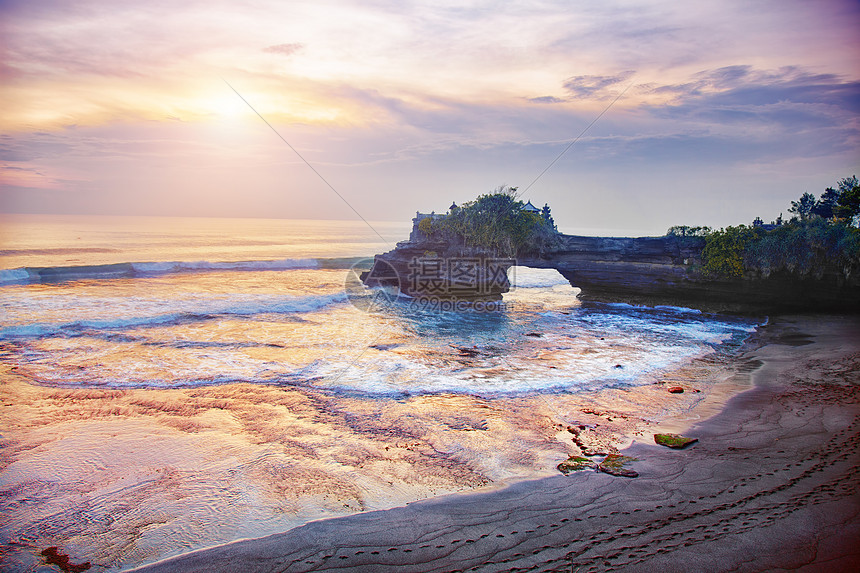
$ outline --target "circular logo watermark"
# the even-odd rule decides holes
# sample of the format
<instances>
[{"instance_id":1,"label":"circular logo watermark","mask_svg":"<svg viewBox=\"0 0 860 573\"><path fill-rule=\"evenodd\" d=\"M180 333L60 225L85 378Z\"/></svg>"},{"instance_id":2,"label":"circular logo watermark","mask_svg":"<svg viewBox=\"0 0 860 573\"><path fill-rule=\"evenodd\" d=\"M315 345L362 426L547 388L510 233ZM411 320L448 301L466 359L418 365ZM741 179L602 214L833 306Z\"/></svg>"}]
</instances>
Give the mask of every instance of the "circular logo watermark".
<instances>
[{"instance_id":1,"label":"circular logo watermark","mask_svg":"<svg viewBox=\"0 0 860 573\"><path fill-rule=\"evenodd\" d=\"M351 266L345 278L344 287L348 299L355 307L364 312L373 312L387 308L396 300L400 292L400 278L394 267L384 260L371 258L359 260Z\"/></svg>"}]
</instances>

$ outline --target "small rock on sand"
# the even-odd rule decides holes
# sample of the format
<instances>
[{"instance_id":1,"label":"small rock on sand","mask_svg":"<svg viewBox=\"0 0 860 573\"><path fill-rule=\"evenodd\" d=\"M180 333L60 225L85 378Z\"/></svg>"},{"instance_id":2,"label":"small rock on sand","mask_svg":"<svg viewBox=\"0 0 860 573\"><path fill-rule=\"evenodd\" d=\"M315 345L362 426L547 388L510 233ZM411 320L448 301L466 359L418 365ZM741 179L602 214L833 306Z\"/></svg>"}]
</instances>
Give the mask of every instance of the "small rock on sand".
<instances>
[{"instance_id":1,"label":"small rock on sand","mask_svg":"<svg viewBox=\"0 0 860 573\"><path fill-rule=\"evenodd\" d=\"M596 466L594 462L588 458L577 456L571 456L565 461L557 465L557 469L565 475L572 471L578 471L586 469L594 469Z\"/></svg>"},{"instance_id":2,"label":"small rock on sand","mask_svg":"<svg viewBox=\"0 0 860 573\"><path fill-rule=\"evenodd\" d=\"M633 478L638 477L639 473L624 466L627 462L636 460L636 458L615 454L609 454L597 467L599 471L615 476Z\"/></svg>"},{"instance_id":3,"label":"small rock on sand","mask_svg":"<svg viewBox=\"0 0 860 573\"><path fill-rule=\"evenodd\" d=\"M660 445L675 449L681 449L698 441L698 439L686 437L676 434L655 434L654 437L655 442Z\"/></svg>"}]
</instances>

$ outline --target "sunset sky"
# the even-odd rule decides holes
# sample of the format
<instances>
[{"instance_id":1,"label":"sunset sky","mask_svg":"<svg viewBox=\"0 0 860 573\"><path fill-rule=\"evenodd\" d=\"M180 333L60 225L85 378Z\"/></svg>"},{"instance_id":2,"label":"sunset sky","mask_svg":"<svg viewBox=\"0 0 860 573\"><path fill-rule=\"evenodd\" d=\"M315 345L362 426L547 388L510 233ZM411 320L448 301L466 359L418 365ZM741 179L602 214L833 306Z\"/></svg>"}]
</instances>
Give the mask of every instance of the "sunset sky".
<instances>
[{"instance_id":1,"label":"sunset sky","mask_svg":"<svg viewBox=\"0 0 860 573\"><path fill-rule=\"evenodd\" d=\"M406 221L417 211L439 211L505 184L526 187L625 89L623 96L522 196L540 206L548 202L562 230L586 233L661 234L672 224L722 226L774 218L805 190L817 194L860 168L860 1L602 1L428 2L318 0L273 2L74 1L0 1L0 183L0 212L222 216L355 219L354 213L226 84L232 85L365 219Z\"/></svg>"}]
</instances>

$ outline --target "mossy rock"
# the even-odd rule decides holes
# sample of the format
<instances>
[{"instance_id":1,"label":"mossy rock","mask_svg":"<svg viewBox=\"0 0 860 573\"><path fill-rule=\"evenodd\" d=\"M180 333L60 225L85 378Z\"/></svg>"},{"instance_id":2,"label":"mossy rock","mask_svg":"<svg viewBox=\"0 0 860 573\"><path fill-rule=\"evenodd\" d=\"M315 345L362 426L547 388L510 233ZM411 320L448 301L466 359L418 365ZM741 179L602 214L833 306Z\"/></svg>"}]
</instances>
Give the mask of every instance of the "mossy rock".
<instances>
[{"instance_id":1,"label":"mossy rock","mask_svg":"<svg viewBox=\"0 0 860 573\"><path fill-rule=\"evenodd\" d=\"M588 458L577 456L571 456L565 461L557 465L557 469L565 475L572 471L580 471L586 469L594 468L595 466L594 462Z\"/></svg>"},{"instance_id":2,"label":"mossy rock","mask_svg":"<svg viewBox=\"0 0 860 573\"><path fill-rule=\"evenodd\" d=\"M637 460L637 458L615 454L610 454L597 466L599 471L616 476L633 478L638 477L639 473L624 466L626 463Z\"/></svg>"},{"instance_id":3,"label":"mossy rock","mask_svg":"<svg viewBox=\"0 0 860 573\"><path fill-rule=\"evenodd\" d=\"M655 434L654 437L655 442L660 445L675 449L681 449L698 441L698 439L686 437L676 434Z\"/></svg>"}]
</instances>

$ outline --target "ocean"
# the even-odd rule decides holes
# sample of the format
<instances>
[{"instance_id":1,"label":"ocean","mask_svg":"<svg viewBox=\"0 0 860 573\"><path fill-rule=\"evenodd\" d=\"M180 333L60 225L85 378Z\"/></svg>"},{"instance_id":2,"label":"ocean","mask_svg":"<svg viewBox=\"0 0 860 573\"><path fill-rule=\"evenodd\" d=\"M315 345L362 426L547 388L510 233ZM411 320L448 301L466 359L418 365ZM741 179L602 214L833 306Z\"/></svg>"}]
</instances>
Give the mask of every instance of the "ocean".
<instances>
[{"instance_id":1,"label":"ocean","mask_svg":"<svg viewBox=\"0 0 860 573\"><path fill-rule=\"evenodd\" d=\"M362 222L337 221L4 215L0 223L0 362L4 366L3 463L0 474L1 543L10 569L31 567L40 549L55 544L110 571L199 547L279 531L316 518L395 505L417 498L552 472L566 446L553 437L559 428L589 417L573 406L605 392L622 393L662 381L667 374L709 357L731 355L765 318L704 313L693 309L579 302L576 290L555 271L513 267L512 288L497 309L443 311L402 298L378 305L356 278L372 257L408 237L408 224L372 223L386 243ZM669 412L656 399L646 421ZM526 443L532 453L516 452Z\"/></svg>"}]
</instances>

